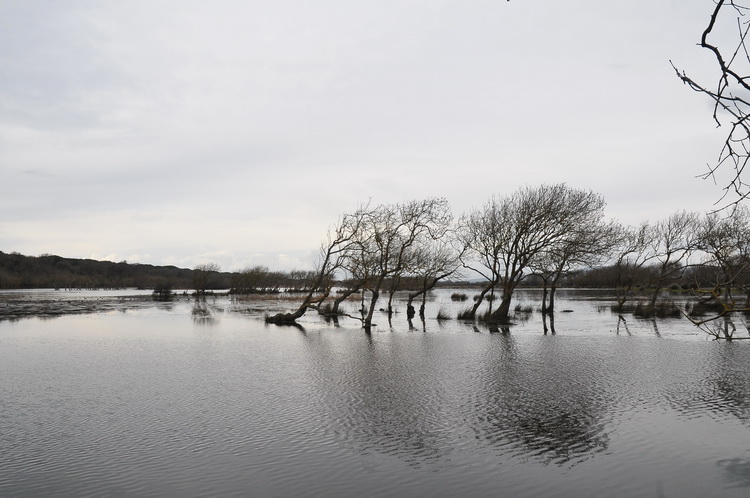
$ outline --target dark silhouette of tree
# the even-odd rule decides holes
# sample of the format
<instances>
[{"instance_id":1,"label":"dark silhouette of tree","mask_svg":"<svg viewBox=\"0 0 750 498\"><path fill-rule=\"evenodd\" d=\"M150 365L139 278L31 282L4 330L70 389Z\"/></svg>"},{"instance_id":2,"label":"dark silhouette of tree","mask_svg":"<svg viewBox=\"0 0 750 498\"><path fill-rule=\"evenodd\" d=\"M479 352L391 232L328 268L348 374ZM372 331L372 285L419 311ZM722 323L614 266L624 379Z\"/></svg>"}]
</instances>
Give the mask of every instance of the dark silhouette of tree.
<instances>
[{"instance_id":1,"label":"dark silhouette of tree","mask_svg":"<svg viewBox=\"0 0 750 498\"><path fill-rule=\"evenodd\" d=\"M658 222L653 228L650 251L656 261L654 278L651 287L653 289L650 302L651 309L655 307L659 294L669 279L682 274L686 268L685 263L696 248L697 242L696 232L698 228L699 214L690 212L682 211L674 213L667 218Z\"/></svg>"},{"instance_id":2,"label":"dark silhouette of tree","mask_svg":"<svg viewBox=\"0 0 750 498\"><path fill-rule=\"evenodd\" d=\"M425 240L415 251L413 265L411 272L417 288L408 294L407 307L407 316L410 320L414 315L413 301L421 296L419 315L421 320L425 319L426 296L440 281L457 274L461 267L459 254L451 237L444 237L437 240Z\"/></svg>"},{"instance_id":3,"label":"dark silhouette of tree","mask_svg":"<svg viewBox=\"0 0 750 498\"><path fill-rule=\"evenodd\" d=\"M633 291L638 282L637 276L643 274L643 269L656 255L652 252L653 228L648 222L643 222L637 227L630 226L622 227L618 237L619 243L616 248L616 257L614 267L616 271L616 300L615 311L622 312L626 303L632 296Z\"/></svg>"},{"instance_id":4,"label":"dark silhouette of tree","mask_svg":"<svg viewBox=\"0 0 750 498\"><path fill-rule=\"evenodd\" d=\"M513 293L520 282L530 273L532 265L555 247L559 247L570 241L589 223L600 218L603 205L601 197L593 192L571 188L564 184L523 188L506 197L494 197L480 210L474 210L462 218L460 236L464 249L463 262L465 267L475 271L484 277L487 283L480 293L478 300L464 317L473 319L486 294L494 297L495 286L500 286L501 300L497 309L488 311L487 316L491 322L504 322L508 321Z\"/></svg>"},{"instance_id":5,"label":"dark silhouette of tree","mask_svg":"<svg viewBox=\"0 0 750 498\"><path fill-rule=\"evenodd\" d=\"M367 213L358 236L352 261L355 274L366 276L367 280L363 287L370 296L369 306L363 309L363 325L366 330L370 330L377 303L386 279L398 279L407 274L414 268L418 249L424 240L436 240L446 235L450 227L452 216L447 200L442 198L432 198L424 200L391 205L381 205Z\"/></svg>"},{"instance_id":6,"label":"dark silhouette of tree","mask_svg":"<svg viewBox=\"0 0 750 498\"><path fill-rule=\"evenodd\" d=\"M326 242L321 244L319 260L317 264L316 276L305 298L296 311L288 313L280 313L266 318L268 322L279 324L295 324L296 320L302 317L309 308L319 309L319 306L329 294L336 271L341 269L356 241L355 237L359 234L362 225L369 212L369 205L358 208L354 213L342 215L337 225L329 230ZM319 295L322 290L323 294Z\"/></svg>"},{"instance_id":7,"label":"dark silhouette of tree","mask_svg":"<svg viewBox=\"0 0 750 498\"><path fill-rule=\"evenodd\" d=\"M575 272L601 264L606 258L610 257L616 244L619 227L615 222L605 223L604 218L604 208L606 204L602 196L589 192L588 198L580 203L583 208L580 223L561 239L544 250L531 262L530 267L534 274L542 280L543 287L542 308L542 313L553 313L555 306L555 295L558 285L562 278Z\"/></svg>"},{"instance_id":8,"label":"dark silhouette of tree","mask_svg":"<svg viewBox=\"0 0 750 498\"><path fill-rule=\"evenodd\" d=\"M722 180L724 193L719 201L735 204L747 198L750 194L750 184L743 177L750 158L750 85L750 54L747 49L746 40L750 27L750 20L744 17L750 8L747 2L739 0L716 0L709 21L701 36L699 46L711 52L716 61L718 72L716 82L707 84L696 81L678 68L670 61L678 77L692 89L709 97L714 103L713 118L719 127L725 122L729 122L729 130L716 162L708 166L708 171L701 176L705 179L710 178L716 180L716 175L729 168L729 180ZM728 33L735 31L734 43L728 46L720 45L713 40L717 31Z\"/></svg>"},{"instance_id":9,"label":"dark silhouette of tree","mask_svg":"<svg viewBox=\"0 0 750 498\"><path fill-rule=\"evenodd\" d=\"M722 216L717 213L710 214L703 219L698 229L697 240L698 248L705 254L703 266L714 268L714 279L709 290L703 291L704 297L699 306L712 303L710 316L700 318L690 317L692 321L706 332L717 338L732 339L732 334L736 329L731 316L738 311L750 312L750 210L745 206L737 205L730 216Z\"/></svg>"},{"instance_id":10,"label":"dark silhouette of tree","mask_svg":"<svg viewBox=\"0 0 750 498\"><path fill-rule=\"evenodd\" d=\"M211 278L220 271L220 265L213 263L206 263L204 264L200 264L195 267L193 271L193 287L197 295L205 295L211 283Z\"/></svg>"}]
</instances>

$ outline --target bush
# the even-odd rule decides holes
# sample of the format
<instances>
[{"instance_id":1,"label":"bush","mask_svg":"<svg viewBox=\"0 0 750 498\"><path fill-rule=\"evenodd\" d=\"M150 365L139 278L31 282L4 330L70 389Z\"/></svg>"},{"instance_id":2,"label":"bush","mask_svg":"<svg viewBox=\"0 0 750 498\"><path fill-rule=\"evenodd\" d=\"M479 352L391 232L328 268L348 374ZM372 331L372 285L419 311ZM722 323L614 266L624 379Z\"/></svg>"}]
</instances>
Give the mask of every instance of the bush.
<instances>
[{"instance_id":1,"label":"bush","mask_svg":"<svg viewBox=\"0 0 750 498\"><path fill-rule=\"evenodd\" d=\"M532 306L522 306L520 303L515 306L515 312L520 313L531 313L533 310Z\"/></svg>"},{"instance_id":2,"label":"bush","mask_svg":"<svg viewBox=\"0 0 750 498\"><path fill-rule=\"evenodd\" d=\"M468 298L467 294L463 293L455 293L451 294L451 300L453 301L457 301L462 302L467 300Z\"/></svg>"},{"instance_id":3,"label":"bush","mask_svg":"<svg viewBox=\"0 0 750 498\"><path fill-rule=\"evenodd\" d=\"M664 318L671 317L678 318L682 316L682 313L678 307L672 302L662 302L652 305L649 303L638 302L633 309L633 315L638 317L649 318L655 317Z\"/></svg>"},{"instance_id":4,"label":"bush","mask_svg":"<svg viewBox=\"0 0 750 498\"><path fill-rule=\"evenodd\" d=\"M172 299L175 295L172 290L172 284L163 282L156 285L152 293L152 298L157 301L167 301Z\"/></svg>"},{"instance_id":5,"label":"bush","mask_svg":"<svg viewBox=\"0 0 750 498\"><path fill-rule=\"evenodd\" d=\"M691 316L698 316L710 314L716 314L723 313L725 309L724 305L716 299L710 298L708 299L703 299L691 305L686 306L688 314Z\"/></svg>"},{"instance_id":6,"label":"bush","mask_svg":"<svg viewBox=\"0 0 750 498\"><path fill-rule=\"evenodd\" d=\"M467 308L458 312L457 317L458 320L468 320L473 321L474 317L472 316L471 315L471 308Z\"/></svg>"}]
</instances>

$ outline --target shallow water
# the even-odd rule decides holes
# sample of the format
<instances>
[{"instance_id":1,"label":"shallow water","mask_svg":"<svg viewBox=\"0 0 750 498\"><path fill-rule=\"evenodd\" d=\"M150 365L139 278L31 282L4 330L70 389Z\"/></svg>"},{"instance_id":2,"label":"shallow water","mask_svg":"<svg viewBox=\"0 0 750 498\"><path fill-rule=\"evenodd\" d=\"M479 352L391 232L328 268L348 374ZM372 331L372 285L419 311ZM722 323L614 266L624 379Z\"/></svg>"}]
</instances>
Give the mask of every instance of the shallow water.
<instances>
[{"instance_id":1,"label":"shallow water","mask_svg":"<svg viewBox=\"0 0 750 498\"><path fill-rule=\"evenodd\" d=\"M627 332L616 316L599 309L599 301L561 299L555 323L557 335L545 334L539 313L520 319L507 335L453 321L439 322L433 318L440 306L456 308L443 290L429 303L426 323L407 324L404 314L395 314L390 327L384 314L371 336L344 319L337 328L310 314L303 321L304 329L270 326L262 322L262 309L282 309L289 304L280 298L258 303L219 298L202 303L185 298L166 304L143 300L95 313L64 314L56 318L28 318L0 323L0 495L261 496L458 496L748 496L750 483L750 344L710 342L685 320L647 321L627 317ZM532 303L536 294L520 296Z\"/></svg>"}]
</instances>

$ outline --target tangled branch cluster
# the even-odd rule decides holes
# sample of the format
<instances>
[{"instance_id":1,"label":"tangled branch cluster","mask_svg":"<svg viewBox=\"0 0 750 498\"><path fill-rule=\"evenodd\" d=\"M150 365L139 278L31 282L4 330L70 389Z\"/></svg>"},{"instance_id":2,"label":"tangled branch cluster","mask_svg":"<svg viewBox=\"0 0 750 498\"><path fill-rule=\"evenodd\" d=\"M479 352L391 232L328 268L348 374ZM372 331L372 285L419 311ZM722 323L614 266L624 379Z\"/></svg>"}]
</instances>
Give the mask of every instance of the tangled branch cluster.
<instances>
[{"instance_id":1,"label":"tangled branch cluster","mask_svg":"<svg viewBox=\"0 0 750 498\"><path fill-rule=\"evenodd\" d=\"M708 171L700 176L705 179L711 178L716 182L717 172L730 168L730 177L723 189L724 193L718 203L735 205L750 196L750 183L743 176L750 160L750 69L750 57L746 42L750 27L750 18L745 17L750 8L740 0L718 0L706 28L703 32L699 46L708 50L713 54L719 69L718 80L713 88L696 81L680 70L670 61L679 78L692 89L711 98L714 103L713 118L719 127L725 122L730 122L729 131L716 162L708 165ZM729 22L736 25L736 43L727 48L713 41L713 35Z\"/></svg>"}]
</instances>

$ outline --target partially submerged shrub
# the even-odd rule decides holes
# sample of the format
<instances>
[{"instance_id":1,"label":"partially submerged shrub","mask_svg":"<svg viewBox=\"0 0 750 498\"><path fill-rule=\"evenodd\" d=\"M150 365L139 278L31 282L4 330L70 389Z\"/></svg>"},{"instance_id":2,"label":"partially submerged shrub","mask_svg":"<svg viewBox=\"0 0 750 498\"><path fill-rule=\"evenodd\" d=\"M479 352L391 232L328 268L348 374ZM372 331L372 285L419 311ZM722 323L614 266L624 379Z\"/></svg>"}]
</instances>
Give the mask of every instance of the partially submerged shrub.
<instances>
[{"instance_id":1,"label":"partially submerged shrub","mask_svg":"<svg viewBox=\"0 0 750 498\"><path fill-rule=\"evenodd\" d=\"M326 303L319 307L319 313L325 315L330 315L334 314L333 311L333 303L331 302L326 302Z\"/></svg>"},{"instance_id":2,"label":"partially submerged shrub","mask_svg":"<svg viewBox=\"0 0 750 498\"><path fill-rule=\"evenodd\" d=\"M633 309L633 315L639 317L648 318L657 317L662 318L673 317L677 318L683 316L681 311L673 302L665 301L654 304L638 302Z\"/></svg>"},{"instance_id":3,"label":"partially submerged shrub","mask_svg":"<svg viewBox=\"0 0 750 498\"><path fill-rule=\"evenodd\" d=\"M478 321L486 324L491 327L491 332L494 325L495 329L499 325L509 325L513 323L510 319L498 319L492 316L492 313L489 309L478 315Z\"/></svg>"},{"instance_id":4,"label":"partially submerged shrub","mask_svg":"<svg viewBox=\"0 0 750 498\"><path fill-rule=\"evenodd\" d=\"M167 301L173 299L175 295L172 290L172 285L169 283L159 283L154 289L152 293L152 298L156 301Z\"/></svg>"},{"instance_id":5,"label":"partially submerged shrub","mask_svg":"<svg viewBox=\"0 0 750 498\"><path fill-rule=\"evenodd\" d=\"M520 313L532 313L533 311L533 307L531 306L522 306L520 303L515 306L515 312Z\"/></svg>"},{"instance_id":6,"label":"partially submerged shrub","mask_svg":"<svg viewBox=\"0 0 750 498\"><path fill-rule=\"evenodd\" d=\"M483 299L490 302L494 301L495 297L491 294L486 294ZM473 301L478 301L480 297L480 295L474 295L473 297Z\"/></svg>"},{"instance_id":7,"label":"partially submerged shrub","mask_svg":"<svg viewBox=\"0 0 750 498\"><path fill-rule=\"evenodd\" d=\"M453 301L457 301L462 302L467 300L468 298L467 294L463 293L455 293L451 294L451 300Z\"/></svg>"},{"instance_id":8,"label":"partially submerged shrub","mask_svg":"<svg viewBox=\"0 0 750 498\"><path fill-rule=\"evenodd\" d=\"M473 321L474 318L471 313L471 308L465 308L467 309L460 310L457 315L457 319L460 320L469 320Z\"/></svg>"},{"instance_id":9,"label":"partially submerged shrub","mask_svg":"<svg viewBox=\"0 0 750 498\"><path fill-rule=\"evenodd\" d=\"M441 306L438 311L436 318L439 321L443 321L450 320L450 317L446 309L442 306Z\"/></svg>"},{"instance_id":10,"label":"partially submerged shrub","mask_svg":"<svg viewBox=\"0 0 750 498\"><path fill-rule=\"evenodd\" d=\"M690 316L698 316L710 314L719 314L726 311L725 307L719 300L712 298L703 299L690 305L686 306L687 311Z\"/></svg>"}]
</instances>

